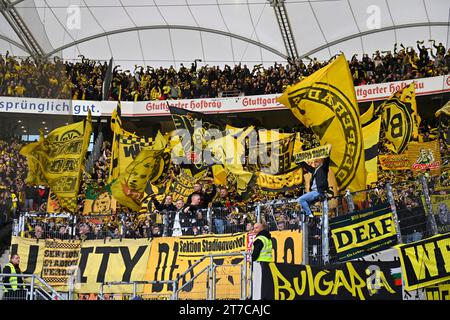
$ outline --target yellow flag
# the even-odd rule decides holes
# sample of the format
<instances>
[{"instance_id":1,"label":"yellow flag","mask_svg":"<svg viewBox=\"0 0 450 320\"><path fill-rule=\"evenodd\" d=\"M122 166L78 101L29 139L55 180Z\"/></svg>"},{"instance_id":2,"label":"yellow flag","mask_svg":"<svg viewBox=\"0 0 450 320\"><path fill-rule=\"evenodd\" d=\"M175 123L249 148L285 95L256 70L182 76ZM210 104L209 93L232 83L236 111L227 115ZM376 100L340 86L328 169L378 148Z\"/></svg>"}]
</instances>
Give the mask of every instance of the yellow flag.
<instances>
[{"instance_id":1,"label":"yellow flag","mask_svg":"<svg viewBox=\"0 0 450 320\"><path fill-rule=\"evenodd\" d=\"M365 113L360 116L360 121L362 126L370 122L374 116L375 109L374 107L374 103L372 102L370 107L369 108Z\"/></svg>"},{"instance_id":2,"label":"yellow flag","mask_svg":"<svg viewBox=\"0 0 450 320\"><path fill-rule=\"evenodd\" d=\"M410 85L396 92L387 100L383 103L381 107L383 111L382 116L382 123L385 130L386 138L393 146L394 151L398 154L402 153L406 148L411 139L412 138L418 138L418 129L421 119L417 112L417 108L415 96L415 90L414 83L411 83Z\"/></svg>"},{"instance_id":3,"label":"yellow flag","mask_svg":"<svg viewBox=\"0 0 450 320\"><path fill-rule=\"evenodd\" d=\"M219 177L215 177L216 180L223 182L224 177L224 173L218 165L223 165L227 178L231 184L235 186L238 194L241 194L247 191L249 183L250 183L254 175L250 172L245 170L243 166L245 150L245 139L254 129L254 127L242 128L234 128L228 127L227 132L228 134L221 138L214 140L208 141L206 149L212 156L216 165L213 166L213 173L221 175Z\"/></svg>"},{"instance_id":4,"label":"yellow flag","mask_svg":"<svg viewBox=\"0 0 450 320\"><path fill-rule=\"evenodd\" d=\"M57 197L61 207L70 212L76 212L77 208L77 199L80 182L80 177L83 170L85 156L89 143L92 131L91 116L89 111L87 119L82 121L58 128L50 132L45 139L42 135L39 141L27 145L21 149L21 154L27 157L29 163L31 168L27 181L32 182L40 181L44 179L53 192ZM36 173L41 174L41 177L32 177Z\"/></svg>"},{"instance_id":5,"label":"yellow flag","mask_svg":"<svg viewBox=\"0 0 450 320\"><path fill-rule=\"evenodd\" d=\"M365 155L366 182L368 186L378 181L378 177L377 172L378 167L377 163L378 157L378 147L380 131L381 123L381 118L377 118L376 120L365 126L362 129L364 139Z\"/></svg>"},{"instance_id":6,"label":"yellow flag","mask_svg":"<svg viewBox=\"0 0 450 320\"><path fill-rule=\"evenodd\" d=\"M141 203L144 198L144 192L148 183L155 185L162 181L166 174L168 169L168 165L170 158L164 150L166 147L166 141L160 133L156 138L153 147L143 148L136 157L126 168L112 185L112 193L115 199L121 204L135 211L139 211L141 207Z\"/></svg>"},{"instance_id":7,"label":"yellow flag","mask_svg":"<svg viewBox=\"0 0 450 320\"><path fill-rule=\"evenodd\" d=\"M449 117L450 117L450 99L446 104L435 113L435 117L439 117L441 115L445 115Z\"/></svg>"},{"instance_id":8,"label":"yellow flag","mask_svg":"<svg viewBox=\"0 0 450 320\"><path fill-rule=\"evenodd\" d=\"M288 87L278 101L289 108L293 113L306 127L311 128L318 137L321 145L332 144L331 157L330 169L335 173L336 179L341 190L359 191L366 188L364 161L364 152L359 113L352 79L348 65L344 55L340 55L336 60L295 85Z\"/></svg>"}]
</instances>

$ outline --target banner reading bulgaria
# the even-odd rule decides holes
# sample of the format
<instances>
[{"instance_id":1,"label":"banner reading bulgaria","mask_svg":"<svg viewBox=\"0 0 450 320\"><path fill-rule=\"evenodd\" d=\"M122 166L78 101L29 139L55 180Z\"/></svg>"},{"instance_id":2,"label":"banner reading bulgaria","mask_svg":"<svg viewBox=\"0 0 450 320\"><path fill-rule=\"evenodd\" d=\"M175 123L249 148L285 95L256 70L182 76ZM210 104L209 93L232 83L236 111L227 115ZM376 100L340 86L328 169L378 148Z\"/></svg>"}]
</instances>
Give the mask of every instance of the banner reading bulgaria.
<instances>
[{"instance_id":1,"label":"banner reading bulgaria","mask_svg":"<svg viewBox=\"0 0 450 320\"><path fill-rule=\"evenodd\" d=\"M367 210L330 219L330 230L334 246L331 247L331 254L339 261L344 261L357 258L373 252L379 251L395 245L397 241L396 229L391 208L385 205L374 207Z\"/></svg>"},{"instance_id":2,"label":"banner reading bulgaria","mask_svg":"<svg viewBox=\"0 0 450 320\"><path fill-rule=\"evenodd\" d=\"M401 262L403 279L406 290L414 290L450 280L450 233L445 234L440 234L430 238L416 242L397 246Z\"/></svg>"},{"instance_id":3,"label":"banner reading bulgaria","mask_svg":"<svg viewBox=\"0 0 450 320\"><path fill-rule=\"evenodd\" d=\"M408 154L404 153L403 154L393 155L379 155L379 159L381 167L384 170L409 170L411 166L410 165L409 161Z\"/></svg>"},{"instance_id":4,"label":"banner reading bulgaria","mask_svg":"<svg viewBox=\"0 0 450 320\"><path fill-rule=\"evenodd\" d=\"M367 262L353 261L340 264L335 264L323 266L273 263L264 263L254 266L254 280L253 295L254 299L273 300L401 300L402 284L397 280L396 276L399 265L398 261L392 262Z\"/></svg>"}]
</instances>

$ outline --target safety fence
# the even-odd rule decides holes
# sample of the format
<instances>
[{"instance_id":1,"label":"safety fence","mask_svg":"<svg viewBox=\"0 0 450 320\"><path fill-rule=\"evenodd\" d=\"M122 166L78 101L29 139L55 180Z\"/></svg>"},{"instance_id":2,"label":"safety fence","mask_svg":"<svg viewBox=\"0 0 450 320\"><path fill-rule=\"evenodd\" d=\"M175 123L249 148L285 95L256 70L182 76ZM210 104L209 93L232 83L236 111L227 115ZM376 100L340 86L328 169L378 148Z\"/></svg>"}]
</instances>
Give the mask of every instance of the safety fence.
<instances>
[{"instance_id":1,"label":"safety fence","mask_svg":"<svg viewBox=\"0 0 450 320\"><path fill-rule=\"evenodd\" d=\"M22 213L15 224L14 234L34 238L78 239L85 240L101 239L146 238L214 234L224 234L251 231L254 222L265 222L270 231L291 230L302 230L303 241L305 250L305 260L310 264L324 264L336 262L336 249L330 223L334 225L339 219L352 218L373 208L377 210L389 210L396 232L396 243L410 243L450 230L449 195L448 179L442 179L442 176L430 177L420 175L405 181L385 184L375 188L352 193L347 192L342 196L327 195L327 201L318 201L311 206L315 218L305 218L297 199L279 199L271 201L258 202L238 207L225 207L201 209L196 212L170 211L163 210L157 213L131 213L111 215L94 215L90 216L36 213Z\"/></svg>"},{"instance_id":2,"label":"safety fence","mask_svg":"<svg viewBox=\"0 0 450 320\"><path fill-rule=\"evenodd\" d=\"M64 296L55 290L45 282L42 278L37 275L31 274L8 274L0 273L0 294L2 300L66 300ZM17 281L11 281L10 277L16 277Z\"/></svg>"},{"instance_id":3,"label":"safety fence","mask_svg":"<svg viewBox=\"0 0 450 320\"><path fill-rule=\"evenodd\" d=\"M250 298L251 294L252 275L251 260L247 252L237 252L233 253L213 254L205 255L199 259L191 266L173 280L163 281L142 281L120 282L108 282L102 283L97 298L99 300L179 300L188 299L211 300L245 300ZM219 281L221 277L232 277L236 278L236 282ZM105 293L105 291L112 292L128 292L126 293ZM189 280L186 280L189 274L190 276ZM160 290L163 286L166 290ZM229 261L224 264L223 261Z\"/></svg>"}]
</instances>

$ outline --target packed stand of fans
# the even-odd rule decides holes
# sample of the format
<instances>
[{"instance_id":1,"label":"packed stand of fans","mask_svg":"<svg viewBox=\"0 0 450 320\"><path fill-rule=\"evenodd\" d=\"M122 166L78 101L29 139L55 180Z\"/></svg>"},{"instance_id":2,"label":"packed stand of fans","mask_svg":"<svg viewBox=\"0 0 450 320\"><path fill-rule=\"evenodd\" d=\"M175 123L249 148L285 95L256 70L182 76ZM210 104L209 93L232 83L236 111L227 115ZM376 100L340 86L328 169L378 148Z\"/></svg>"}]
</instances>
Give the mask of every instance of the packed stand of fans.
<instances>
[{"instance_id":1,"label":"packed stand of fans","mask_svg":"<svg viewBox=\"0 0 450 320\"><path fill-rule=\"evenodd\" d=\"M211 98L229 95L256 95L280 93L288 86L311 74L327 64L327 61L321 62L316 59L305 58L286 65L276 63L266 69L261 65L248 66L240 64L233 66L225 65L222 69L218 66L199 66L196 59L190 66L181 65L177 71L172 65L168 68L159 68L136 66L134 70L121 70L120 66L116 66L113 71L112 84L109 99L117 100L121 91L121 100L138 101L178 99ZM30 58L21 59L7 55L0 57L0 95L6 96L93 100L101 100L103 83L108 67L107 63L86 59L82 56L81 62L63 62L56 58L53 62L37 63ZM360 59L355 55L350 59L349 64L355 86L361 85L429 77L448 74L450 69L450 52L441 43L437 44L433 41L428 48L418 41L417 48L394 45L394 51L381 52L377 51L370 57L366 54Z\"/></svg>"}]
</instances>

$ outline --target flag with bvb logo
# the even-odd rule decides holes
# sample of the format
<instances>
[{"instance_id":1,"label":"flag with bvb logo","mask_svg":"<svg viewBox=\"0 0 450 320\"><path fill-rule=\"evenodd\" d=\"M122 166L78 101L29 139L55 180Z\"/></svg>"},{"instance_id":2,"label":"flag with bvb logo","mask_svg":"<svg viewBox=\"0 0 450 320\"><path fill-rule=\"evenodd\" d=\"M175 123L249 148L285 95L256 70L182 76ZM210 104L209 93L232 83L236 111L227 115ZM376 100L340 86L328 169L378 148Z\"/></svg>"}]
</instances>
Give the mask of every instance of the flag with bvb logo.
<instances>
[{"instance_id":1,"label":"flag with bvb logo","mask_svg":"<svg viewBox=\"0 0 450 320\"><path fill-rule=\"evenodd\" d=\"M340 55L331 63L295 85L288 87L278 101L289 108L292 112L306 127L310 128L318 137L321 145L331 144L332 148L330 156L330 168L335 174L340 190L356 191L365 189L366 185L363 138L361 130L359 110L357 104L351 73L344 55Z\"/></svg>"}]
</instances>

